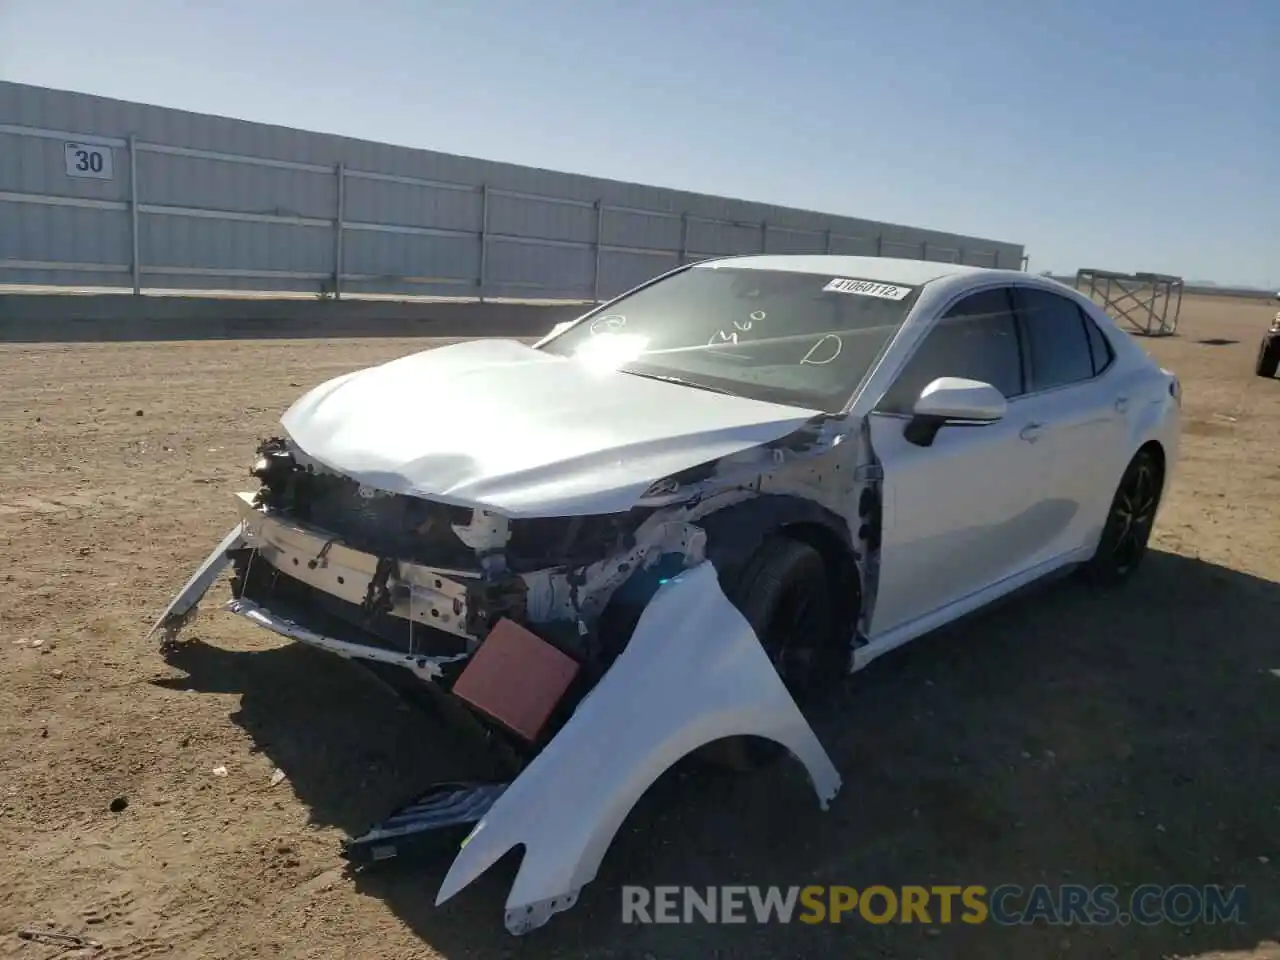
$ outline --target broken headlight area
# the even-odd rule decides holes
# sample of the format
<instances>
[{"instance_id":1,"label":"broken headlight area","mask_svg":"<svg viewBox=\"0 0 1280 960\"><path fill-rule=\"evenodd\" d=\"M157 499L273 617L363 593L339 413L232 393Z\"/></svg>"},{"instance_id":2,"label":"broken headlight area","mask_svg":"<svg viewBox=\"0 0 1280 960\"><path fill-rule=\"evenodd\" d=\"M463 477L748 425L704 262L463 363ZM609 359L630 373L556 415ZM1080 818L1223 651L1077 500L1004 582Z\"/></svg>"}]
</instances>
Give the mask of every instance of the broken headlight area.
<instances>
[{"instance_id":1,"label":"broken headlight area","mask_svg":"<svg viewBox=\"0 0 1280 960\"><path fill-rule=\"evenodd\" d=\"M662 583L700 557L699 531L684 523L641 530L646 539L626 552L585 567L547 569L526 575L500 570L485 573L424 566L408 560L365 553L321 530L255 505L252 496L241 495L243 545L227 552L233 566L232 595L327 638L406 658L467 657L505 620L519 625L583 665L585 677L599 678L625 645L640 611ZM658 534L669 534L670 539L655 543Z\"/></svg>"},{"instance_id":2,"label":"broken headlight area","mask_svg":"<svg viewBox=\"0 0 1280 960\"><path fill-rule=\"evenodd\" d=\"M704 559L706 536L687 512L646 506L611 515L509 519L476 507L460 507L368 487L316 463L282 438L262 443L252 473L262 484L257 493L240 495L242 539L227 554L233 568L231 611L285 636L357 662L411 702L425 706L475 746L474 762L490 779L434 791L346 845L344 853L354 864L395 857L435 834L476 822L503 787L548 747L629 644L644 610L660 587ZM677 486L709 478L713 464L679 474Z\"/></svg>"},{"instance_id":3,"label":"broken headlight area","mask_svg":"<svg viewBox=\"0 0 1280 960\"><path fill-rule=\"evenodd\" d=\"M254 503L323 530L355 548L379 556L394 556L408 561L461 570L481 570L477 552L457 532L473 523L476 510L365 487L347 477L301 461L284 438L271 438L259 445L257 461L250 473L262 483ZM517 519L507 521L506 543L502 549L505 569L518 573L550 568L587 566L631 548L636 529L653 513L653 508L637 508L621 514Z\"/></svg>"},{"instance_id":4,"label":"broken headlight area","mask_svg":"<svg viewBox=\"0 0 1280 960\"><path fill-rule=\"evenodd\" d=\"M361 662L415 700L434 700L444 714L483 731L505 753L521 758L537 752L622 651L646 602L663 580L687 566L694 532L683 525L642 524L652 509L617 515L509 520L481 511L363 488L349 479L300 462L283 439L263 443L253 473L263 484L257 493L241 495L244 544L231 551L233 611L281 634Z\"/></svg>"},{"instance_id":5,"label":"broken headlight area","mask_svg":"<svg viewBox=\"0 0 1280 960\"><path fill-rule=\"evenodd\" d=\"M445 656L472 652L504 618L531 631L584 666L584 676L598 678L623 648L640 609L663 579L689 564L695 531L680 523L664 528L656 508L636 508L620 514L508 519L483 511L365 487L310 461L285 439L273 438L261 444L252 474L262 482L259 491L241 501L248 548L237 558L237 595L269 608L286 607L291 618L310 627L323 617L319 632L409 655Z\"/></svg>"}]
</instances>

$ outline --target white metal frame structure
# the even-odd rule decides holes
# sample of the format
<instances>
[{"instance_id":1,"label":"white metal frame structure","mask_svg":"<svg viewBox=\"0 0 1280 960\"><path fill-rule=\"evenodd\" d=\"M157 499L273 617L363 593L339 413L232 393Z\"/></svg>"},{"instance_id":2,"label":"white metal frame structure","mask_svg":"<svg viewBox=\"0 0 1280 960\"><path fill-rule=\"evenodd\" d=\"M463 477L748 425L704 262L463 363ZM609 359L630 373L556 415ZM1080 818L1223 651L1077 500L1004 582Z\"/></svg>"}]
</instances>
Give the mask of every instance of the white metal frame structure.
<instances>
[{"instance_id":1,"label":"white metal frame structure","mask_svg":"<svg viewBox=\"0 0 1280 960\"><path fill-rule=\"evenodd\" d=\"M1175 334L1181 307L1184 283L1181 277L1152 273L1127 274L1095 269L1081 268L1077 273L1074 287L1096 301L1101 300L1100 305L1132 326L1137 333L1147 336L1166 336ZM1173 314L1169 313L1172 304Z\"/></svg>"}]
</instances>

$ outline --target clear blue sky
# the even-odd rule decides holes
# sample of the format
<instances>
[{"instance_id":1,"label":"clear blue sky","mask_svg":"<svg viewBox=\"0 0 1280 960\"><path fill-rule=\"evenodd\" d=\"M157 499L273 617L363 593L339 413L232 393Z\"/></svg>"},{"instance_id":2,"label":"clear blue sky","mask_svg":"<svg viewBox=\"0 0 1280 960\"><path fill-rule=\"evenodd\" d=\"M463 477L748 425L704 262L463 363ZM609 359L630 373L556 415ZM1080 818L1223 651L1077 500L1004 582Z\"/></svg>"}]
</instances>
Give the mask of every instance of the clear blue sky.
<instances>
[{"instance_id":1,"label":"clear blue sky","mask_svg":"<svg viewBox=\"0 0 1280 960\"><path fill-rule=\"evenodd\" d=\"M0 78L388 142L1022 242L1036 271L1084 266L1167 272L1224 282L1280 287L1280 2L1276 0L951 0L732 2L725 0L491 0L344 2L329 0L0 0Z\"/></svg>"}]
</instances>

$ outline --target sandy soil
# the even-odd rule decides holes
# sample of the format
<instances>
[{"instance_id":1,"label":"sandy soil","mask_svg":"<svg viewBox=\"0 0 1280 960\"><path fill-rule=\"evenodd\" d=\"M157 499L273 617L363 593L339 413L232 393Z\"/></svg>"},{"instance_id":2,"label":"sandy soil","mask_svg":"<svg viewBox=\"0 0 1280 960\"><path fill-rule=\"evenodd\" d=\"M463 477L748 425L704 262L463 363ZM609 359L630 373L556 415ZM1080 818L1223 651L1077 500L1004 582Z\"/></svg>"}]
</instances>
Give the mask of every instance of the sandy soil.
<instances>
[{"instance_id":1,"label":"sandy soil","mask_svg":"<svg viewBox=\"0 0 1280 960\"><path fill-rule=\"evenodd\" d=\"M1186 303L1180 336L1143 344L1184 379L1187 422L1182 463L1142 576L1117 595L1096 595L1070 582L1051 585L889 656L852 681L813 721L847 780L832 811L820 814L800 773L788 766L745 777L684 770L661 781L631 816L578 906L522 942L501 930L502 903L512 871L500 869L439 910L431 904L449 858L353 878L343 874L337 844L431 781L465 773L469 759L434 723L395 703L358 669L244 626L211 605L168 661L142 638L154 615L231 522L231 493L245 487L254 443L301 390L343 371L421 348L423 341L247 342L0 347L0 877L0 957L374 957L626 956L1138 957L1248 950L1280 937L1280 600L1280 383L1253 376L1254 353L1272 306L1207 297ZM618 920L621 884L811 884L1241 883L1250 889L1245 926L1067 929L904 925L623 927ZM103 945L80 953L18 936L28 928L84 936Z\"/></svg>"}]
</instances>

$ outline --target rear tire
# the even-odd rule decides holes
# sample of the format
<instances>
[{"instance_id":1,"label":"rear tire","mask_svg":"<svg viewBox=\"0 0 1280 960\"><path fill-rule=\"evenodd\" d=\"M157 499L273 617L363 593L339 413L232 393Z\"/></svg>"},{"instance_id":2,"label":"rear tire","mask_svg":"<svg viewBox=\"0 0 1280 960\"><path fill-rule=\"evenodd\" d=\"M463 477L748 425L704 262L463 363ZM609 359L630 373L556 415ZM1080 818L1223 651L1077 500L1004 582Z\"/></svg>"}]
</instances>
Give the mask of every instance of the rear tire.
<instances>
[{"instance_id":1,"label":"rear tire","mask_svg":"<svg viewBox=\"0 0 1280 960\"><path fill-rule=\"evenodd\" d=\"M1269 336L1264 338L1259 348L1255 369L1258 376L1266 378L1274 378L1280 365L1280 336Z\"/></svg>"},{"instance_id":2,"label":"rear tire","mask_svg":"<svg viewBox=\"0 0 1280 960\"><path fill-rule=\"evenodd\" d=\"M825 559L813 546L777 534L767 539L727 587L725 592L751 626L785 685L797 698L814 693L840 677L838 618ZM703 756L714 764L736 770L751 770L767 765L786 752L780 744L757 737L741 736L715 742L706 748Z\"/></svg>"},{"instance_id":3,"label":"rear tire","mask_svg":"<svg viewBox=\"0 0 1280 960\"><path fill-rule=\"evenodd\" d=\"M1106 587L1119 586L1130 579L1145 556L1155 516L1163 491L1163 468L1152 451L1144 449L1138 451L1126 469L1115 494L1095 555L1079 571L1081 578L1092 585Z\"/></svg>"}]
</instances>

